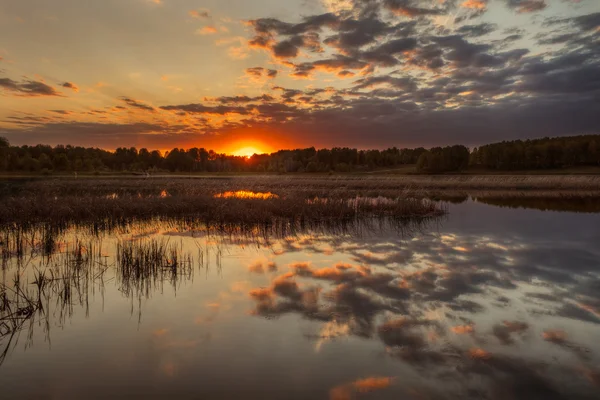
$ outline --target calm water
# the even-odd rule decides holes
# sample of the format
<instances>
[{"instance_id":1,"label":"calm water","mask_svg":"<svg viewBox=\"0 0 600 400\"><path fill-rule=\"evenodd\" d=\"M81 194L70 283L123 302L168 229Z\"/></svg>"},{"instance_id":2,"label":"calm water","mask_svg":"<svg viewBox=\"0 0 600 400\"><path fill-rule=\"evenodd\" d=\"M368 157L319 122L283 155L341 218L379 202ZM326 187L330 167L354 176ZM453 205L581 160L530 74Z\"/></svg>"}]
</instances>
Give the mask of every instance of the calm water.
<instances>
[{"instance_id":1,"label":"calm water","mask_svg":"<svg viewBox=\"0 0 600 400\"><path fill-rule=\"evenodd\" d=\"M507 208L468 202L449 206L449 216L410 235L375 225L359 234L333 235L322 232L285 238L217 237L181 232L162 226L141 236L145 241L168 240L191 258L191 265L177 276L146 281L143 288L120 275L115 264L116 236L106 236L101 243L102 257L94 261L94 274L65 300L64 291L45 292L44 317L37 316L12 338L0 324L0 351L6 350L0 369L0 391L2 399L144 399L167 398L190 399L561 399L600 399L600 215ZM13 259L3 270L2 280L10 287L17 271L30 284L38 268L65 262L59 253L51 261L27 255L19 268ZM74 246L74 236L69 234L60 248L63 253ZM119 239L125 243L131 235L120 234Z\"/></svg>"}]
</instances>

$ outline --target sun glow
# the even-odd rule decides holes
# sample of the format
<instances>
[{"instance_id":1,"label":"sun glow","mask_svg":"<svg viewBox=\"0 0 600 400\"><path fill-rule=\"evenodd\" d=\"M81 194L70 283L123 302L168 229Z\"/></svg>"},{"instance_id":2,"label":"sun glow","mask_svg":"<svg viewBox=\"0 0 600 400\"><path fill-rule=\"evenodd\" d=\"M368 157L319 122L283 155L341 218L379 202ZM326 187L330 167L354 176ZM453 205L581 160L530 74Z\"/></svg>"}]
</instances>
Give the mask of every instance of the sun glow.
<instances>
[{"instance_id":1,"label":"sun glow","mask_svg":"<svg viewBox=\"0 0 600 400\"><path fill-rule=\"evenodd\" d=\"M256 154L262 154L265 152L253 146L247 146L249 147L244 147L232 152L232 155L237 156L239 156L249 158L253 155Z\"/></svg>"}]
</instances>

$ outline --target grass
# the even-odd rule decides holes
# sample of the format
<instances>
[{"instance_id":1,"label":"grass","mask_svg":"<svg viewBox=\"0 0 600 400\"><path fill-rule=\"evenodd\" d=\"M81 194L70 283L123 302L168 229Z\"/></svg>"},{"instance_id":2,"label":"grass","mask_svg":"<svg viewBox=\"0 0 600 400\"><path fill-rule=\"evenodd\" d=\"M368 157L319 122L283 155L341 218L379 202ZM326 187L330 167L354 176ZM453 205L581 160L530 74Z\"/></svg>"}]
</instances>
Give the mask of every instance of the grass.
<instances>
[{"instance_id":1,"label":"grass","mask_svg":"<svg viewBox=\"0 0 600 400\"><path fill-rule=\"evenodd\" d=\"M579 166L573 167L546 169L514 170L496 170L473 167L457 172L450 172L442 174L446 176L461 175L498 175L511 176L534 175L600 175L600 166ZM277 172L174 172L163 171L155 174L154 177L196 177L200 178L217 177L239 177L276 176L301 177L308 178L330 176L331 172L305 173L290 173L282 174ZM385 176L392 175L427 175L417 171L416 164L405 164L392 167L377 167L372 170L366 171L332 172L336 176L359 176L363 175L374 176L381 175ZM78 178L83 179L102 179L114 177L125 178L139 178L143 173L131 171L110 171L106 172L77 172ZM56 171L46 176L38 172L19 172L0 172L0 179L7 178L56 178L73 177L75 172L66 172Z\"/></svg>"},{"instance_id":2,"label":"grass","mask_svg":"<svg viewBox=\"0 0 600 400\"><path fill-rule=\"evenodd\" d=\"M425 218L443 215L445 210L433 202L413 196L390 181L374 181L359 179L342 181L337 179L309 179L272 177L204 179L106 179L87 180L69 179L20 181L6 184L5 195L0 198L3 203L0 213L0 224L7 226L34 224L50 224L54 226L77 221L101 224L106 220L114 222L162 217L181 218L193 218L208 224L270 224L277 220L285 220L289 222L306 221L347 220L364 217ZM386 201L371 198L385 197ZM245 196L231 195L245 192Z\"/></svg>"}]
</instances>

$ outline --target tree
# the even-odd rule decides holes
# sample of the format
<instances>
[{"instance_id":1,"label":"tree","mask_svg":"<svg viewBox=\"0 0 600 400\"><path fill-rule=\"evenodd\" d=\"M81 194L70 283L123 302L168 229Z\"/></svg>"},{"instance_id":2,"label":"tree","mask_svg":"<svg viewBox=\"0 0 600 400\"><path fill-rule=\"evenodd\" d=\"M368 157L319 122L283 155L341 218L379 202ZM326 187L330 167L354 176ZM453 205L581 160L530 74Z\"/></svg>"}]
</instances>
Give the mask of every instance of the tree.
<instances>
[{"instance_id":1,"label":"tree","mask_svg":"<svg viewBox=\"0 0 600 400\"><path fill-rule=\"evenodd\" d=\"M53 168L53 166L52 161L48 155L44 153L43 153L39 156L38 161L40 165L40 168L50 170L54 169Z\"/></svg>"},{"instance_id":2,"label":"tree","mask_svg":"<svg viewBox=\"0 0 600 400\"><path fill-rule=\"evenodd\" d=\"M53 163L55 167L58 171L66 171L70 169L70 163L65 153L59 153L54 159Z\"/></svg>"}]
</instances>

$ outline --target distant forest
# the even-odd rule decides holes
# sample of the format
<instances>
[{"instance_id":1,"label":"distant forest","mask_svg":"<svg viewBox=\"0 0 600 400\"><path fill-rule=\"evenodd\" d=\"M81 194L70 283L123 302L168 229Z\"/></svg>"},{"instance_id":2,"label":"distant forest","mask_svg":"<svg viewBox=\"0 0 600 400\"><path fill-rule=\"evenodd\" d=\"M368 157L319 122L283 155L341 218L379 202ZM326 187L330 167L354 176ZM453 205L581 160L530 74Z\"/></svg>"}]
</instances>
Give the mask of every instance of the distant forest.
<instances>
[{"instance_id":1,"label":"distant forest","mask_svg":"<svg viewBox=\"0 0 600 400\"><path fill-rule=\"evenodd\" d=\"M429 173L457 172L468 169L509 170L553 169L583 166L600 166L600 135L579 136L509 141L485 145L470 151L467 147L460 145L444 147L407 149L394 147L384 150L360 150L349 148L281 150L271 154L255 155L249 158L222 154L202 148L180 149L176 148L164 154L157 150L129 148L118 148L113 152L100 149L61 145L54 147L45 145L29 146L13 146L4 138L0 137L0 172L25 172L49 174L56 172L77 172L92 173L115 172L266 172L285 173L304 172L308 173L366 171L382 169L391 169L405 165L415 165L418 172Z\"/></svg>"}]
</instances>

